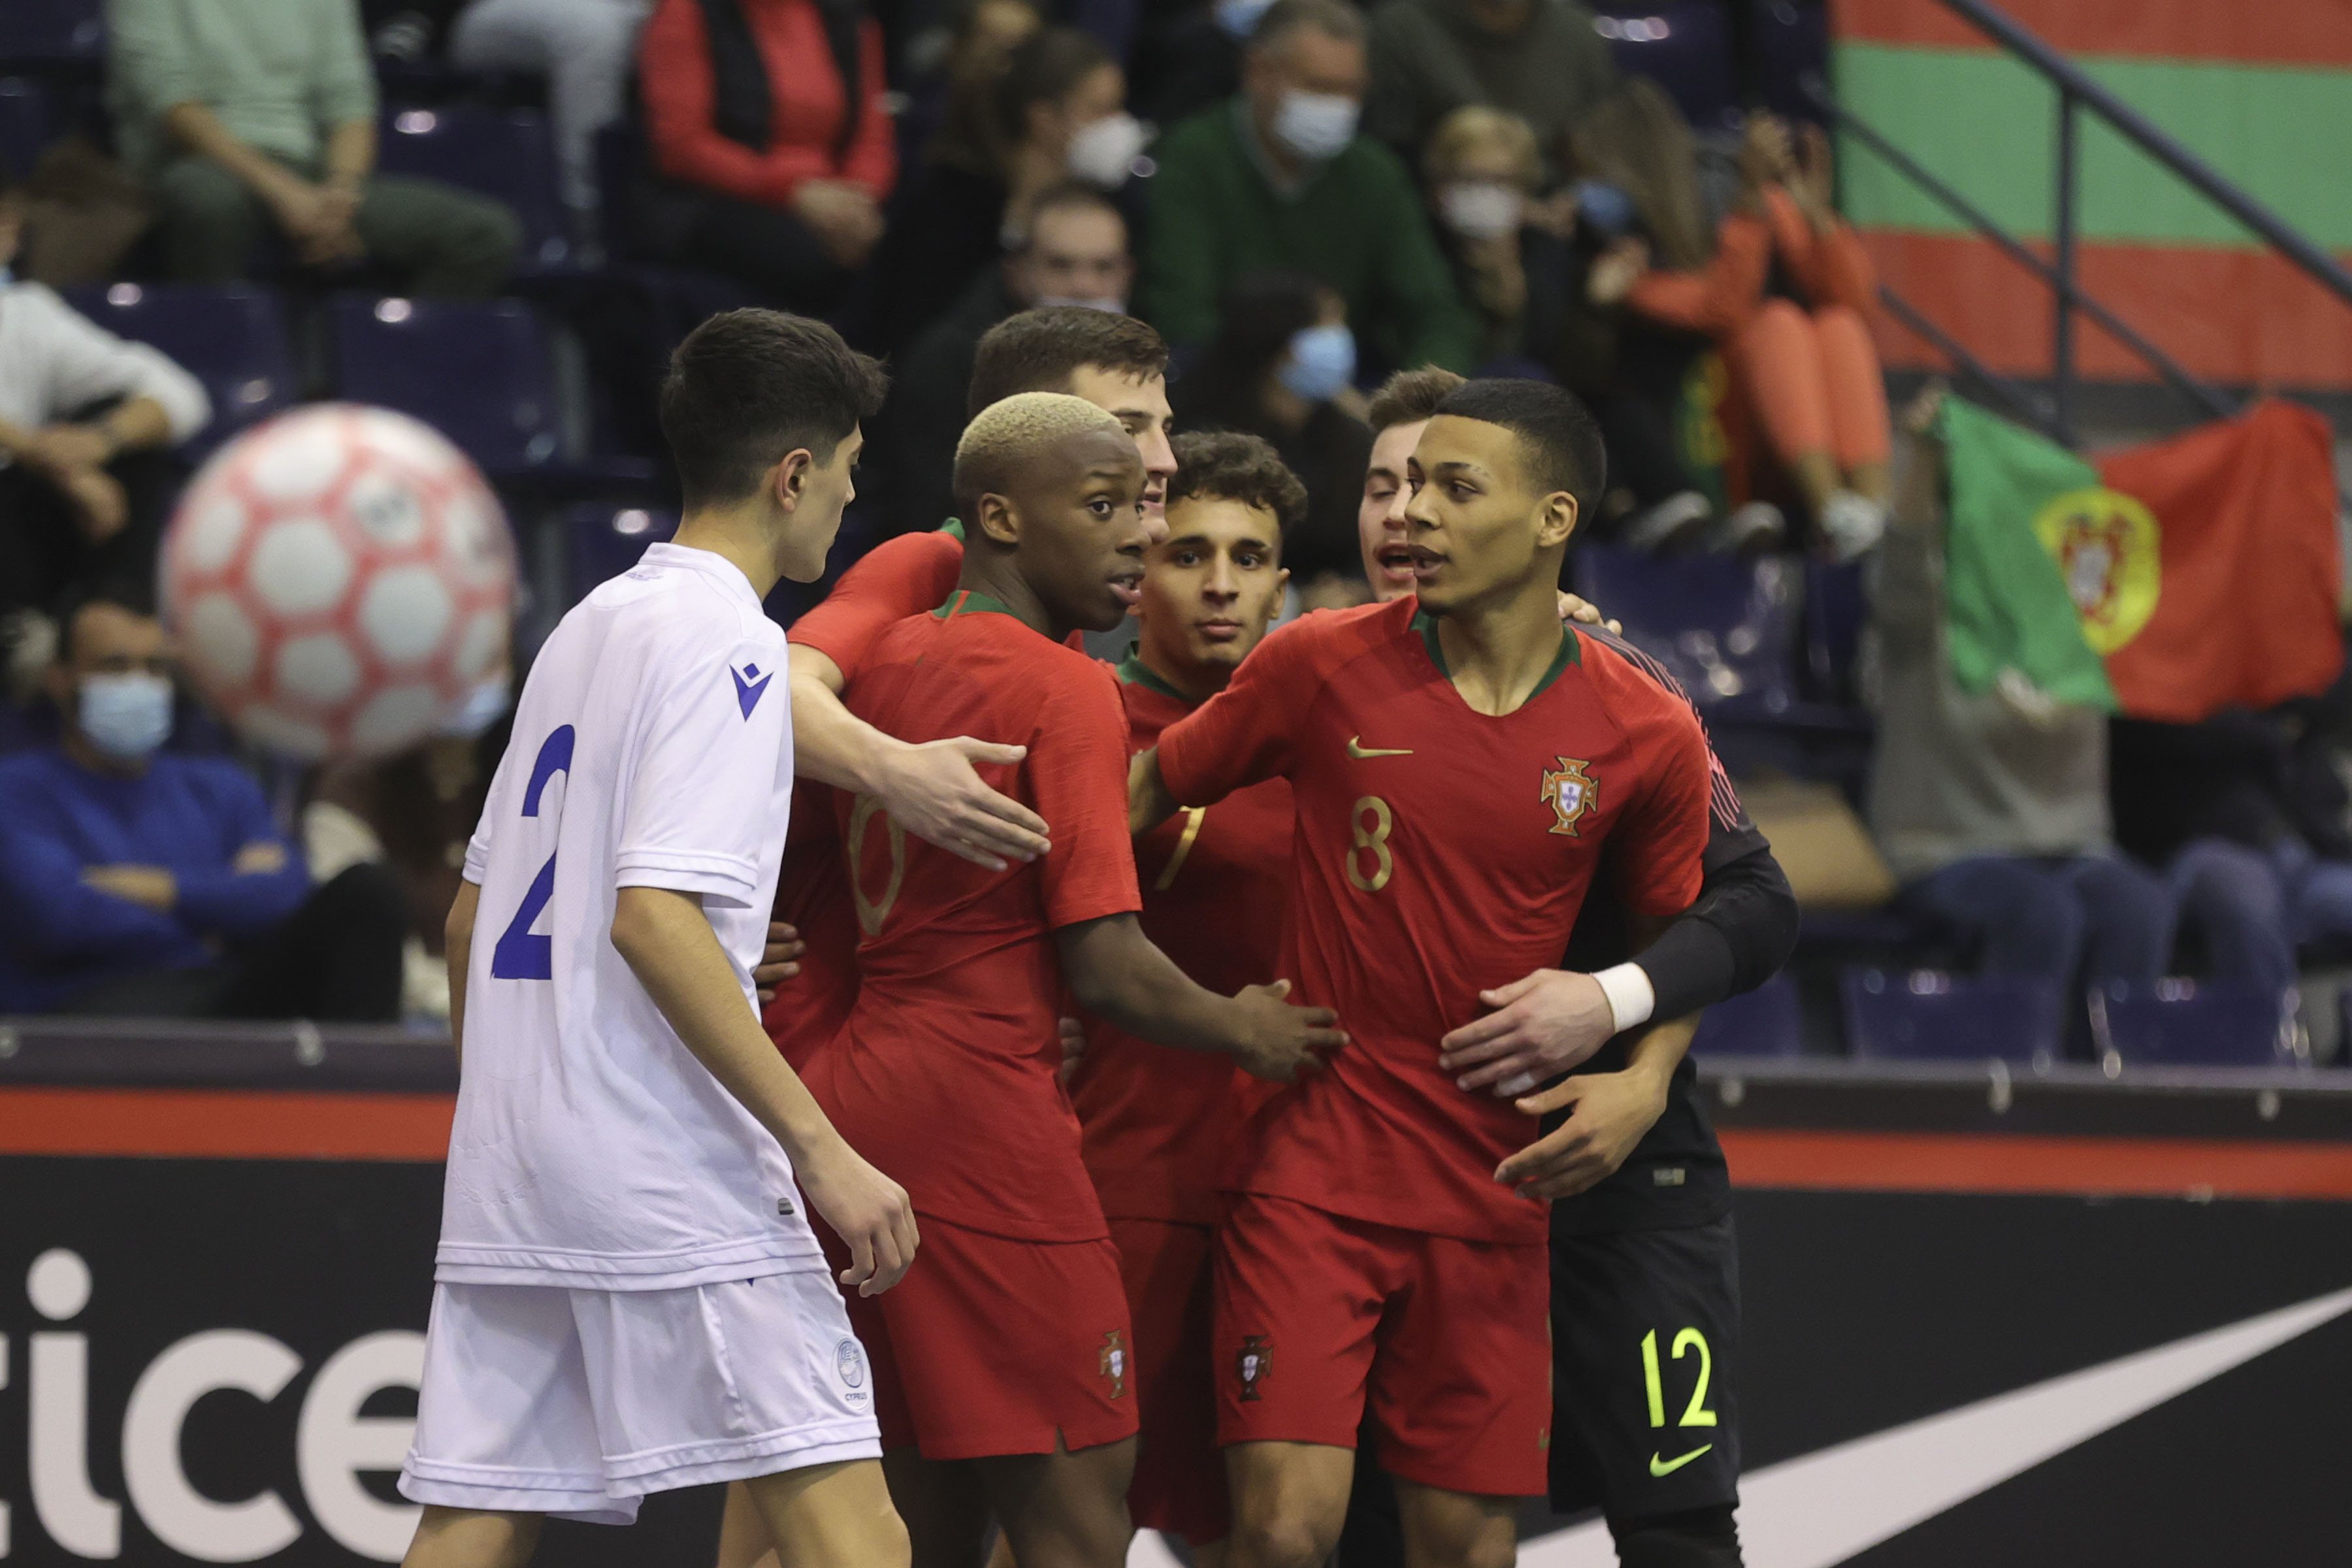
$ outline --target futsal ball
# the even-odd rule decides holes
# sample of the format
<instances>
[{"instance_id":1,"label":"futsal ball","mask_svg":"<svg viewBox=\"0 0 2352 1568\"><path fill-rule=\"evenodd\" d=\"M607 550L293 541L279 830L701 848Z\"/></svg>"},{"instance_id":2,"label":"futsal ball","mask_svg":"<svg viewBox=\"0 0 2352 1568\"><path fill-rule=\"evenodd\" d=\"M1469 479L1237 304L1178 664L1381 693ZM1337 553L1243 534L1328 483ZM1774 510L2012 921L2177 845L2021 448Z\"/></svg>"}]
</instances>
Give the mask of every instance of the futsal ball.
<instances>
[{"instance_id":1,"label":"futsal ball","mask_svg":"<svg viewBox=\"0 0 2352 1568\"><path fill-rule=\"evenodd\" d=\"M500 504L469 459L426 425L385 409L331 403L296 409L246 432L216 452L189 484L164 536L161 563L162 601L192 682L241 735L274 751L306 759L384 756L424 740L471 691L506 668L516 579L512 547Z\"/></svg>"}]
</instances>

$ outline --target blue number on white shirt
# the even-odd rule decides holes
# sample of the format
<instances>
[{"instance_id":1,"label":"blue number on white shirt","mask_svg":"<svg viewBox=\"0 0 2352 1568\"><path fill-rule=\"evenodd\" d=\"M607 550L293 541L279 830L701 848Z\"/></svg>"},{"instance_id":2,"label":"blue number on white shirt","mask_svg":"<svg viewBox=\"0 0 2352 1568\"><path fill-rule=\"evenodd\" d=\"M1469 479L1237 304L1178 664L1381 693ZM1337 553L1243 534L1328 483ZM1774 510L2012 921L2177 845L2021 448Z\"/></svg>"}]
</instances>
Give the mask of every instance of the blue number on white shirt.
<instances>
[{"instance_id":1,"label":"blue number on white shirt","mask_svg":"<svg viewBox=\"0 0 2352 1568\"><path fill-rule=\"evenodd\" d=\"M552 851L533 880L511 921L498 939L493 950L491 973L495 978L547 980L552 977L551 937L533 934L530 929L551 900L557 859ZM527 817L538 816L543 790L556 773L569 773L576 737L572 725L563 725L551 733L540 750L524 795L521 815Z\"/></svg>"}]
</instances>

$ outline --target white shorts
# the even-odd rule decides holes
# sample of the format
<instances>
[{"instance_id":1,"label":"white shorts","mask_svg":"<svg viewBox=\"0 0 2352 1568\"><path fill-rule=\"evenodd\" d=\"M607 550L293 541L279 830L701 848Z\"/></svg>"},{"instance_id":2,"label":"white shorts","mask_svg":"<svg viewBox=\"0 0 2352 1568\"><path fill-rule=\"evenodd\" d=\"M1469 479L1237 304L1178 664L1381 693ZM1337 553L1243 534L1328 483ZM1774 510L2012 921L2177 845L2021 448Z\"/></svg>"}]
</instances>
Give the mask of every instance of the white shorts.
<instances>
[{"instance_id":1,"label":"white shorts","mask_svg":"<svg viewBox=\"0 0 2352 1568\"><path fill-rule=\"evenodd\" d=\"M879 1456L871 1369L828 1272L803 1271L670 1289L625 1291L462 1283L435 1286L415 1437L398 1488L412 1501L470 1510L544 1513L600 1523L629 1524L646 1493Z\"/></svg>"}]
</instances>

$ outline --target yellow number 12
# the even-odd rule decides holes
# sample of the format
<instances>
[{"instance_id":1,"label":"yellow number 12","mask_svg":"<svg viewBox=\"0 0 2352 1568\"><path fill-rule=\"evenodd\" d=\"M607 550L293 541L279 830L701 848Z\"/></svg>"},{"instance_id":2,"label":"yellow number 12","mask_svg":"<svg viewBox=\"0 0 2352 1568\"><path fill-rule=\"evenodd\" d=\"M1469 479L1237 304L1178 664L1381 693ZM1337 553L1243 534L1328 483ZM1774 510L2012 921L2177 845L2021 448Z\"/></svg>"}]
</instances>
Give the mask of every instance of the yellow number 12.
<instances>
[{"instance_id":1,"label":"yellow number 12","mask_svg":"<svg viewBox=\"0 0 2352 1568\"><path fill-rule=\"evenodd\" d=\"M1688 1349L1696 1348L1700 1361L1695 1388L1678 1426L1714 1427L1717 1423L1717 1414L1704 1406L1711 1375L1711 1352L1705 1337L1696 1327L1687 1327L1677 1332L1671 1344L1671 1357L1680 1361ZM1655 1330L1644 1334L1642 1348L1650 1423L1654 1428L1665 1426L1664 1395Z\"/></svg>"}]
</instances>

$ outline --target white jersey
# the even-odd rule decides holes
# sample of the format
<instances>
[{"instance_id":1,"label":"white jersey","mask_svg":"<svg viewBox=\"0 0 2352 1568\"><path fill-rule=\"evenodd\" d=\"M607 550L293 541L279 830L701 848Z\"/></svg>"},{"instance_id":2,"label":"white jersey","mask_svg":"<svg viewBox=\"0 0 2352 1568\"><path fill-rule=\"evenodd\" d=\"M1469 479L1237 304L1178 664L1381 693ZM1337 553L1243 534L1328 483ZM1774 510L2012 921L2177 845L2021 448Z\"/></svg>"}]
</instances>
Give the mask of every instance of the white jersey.
<instances>
[{"instance_id":1,"label":"white jersey","mask_svg":"<svg viewBox=\"0 0 2352 1568\"><path fill-rule=\"evenodd\" d=\"M738 568L709 551L656 543L636 568L602 584L565 616L535 660L517 706L513 733L465 859L465 876L482 889L466 979L461 1080L446 1173L437 1280L646 1290L824 1267L780 1145L684 1046L610 940L617 889L635 885L698 894L751 1008L786 833L793 770L786 641Z\"/></svg>"}]
</instances>

